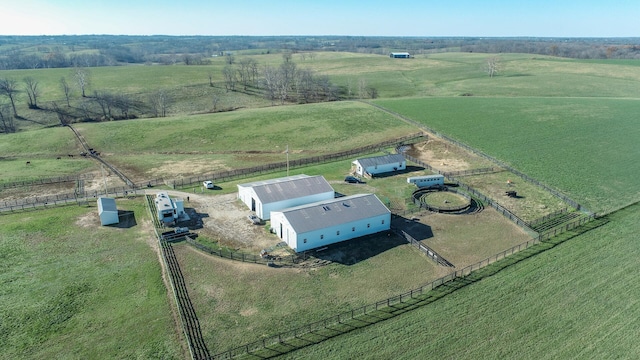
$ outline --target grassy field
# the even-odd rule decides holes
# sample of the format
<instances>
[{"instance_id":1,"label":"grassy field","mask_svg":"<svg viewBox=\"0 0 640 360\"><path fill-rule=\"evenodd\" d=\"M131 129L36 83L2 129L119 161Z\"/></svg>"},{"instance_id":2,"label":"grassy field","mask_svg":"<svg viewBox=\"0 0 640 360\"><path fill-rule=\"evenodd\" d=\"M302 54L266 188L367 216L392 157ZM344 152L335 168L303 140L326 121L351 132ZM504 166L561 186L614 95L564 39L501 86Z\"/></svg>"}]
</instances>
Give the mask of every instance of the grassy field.
<instances>
[{"instance_id":1,"label":"grassy field","mask_svg":"<svg viewBox=\"0 0 640 360\"><path fill-rule=\"evenodd\" d=\"M398 112L508 163L526 174L566 193L591 210L599 212L611 210L640 199L637 167L631 166L639 154L636 140L640 135L640 129L637 125L636 114L640 113L640 101L635 100L584 98L465 98L458 97L391 100L381 100L376 103Z\"/></svg>"},{"instance_id":2,"label":"grassy field","mask_svg":"<svg viewBox=\"0 0 640 360\"><path fill-rule=\"evenodd\" d=\"M539 359L579 358L584 359L627 358L640 352L640 345L637 341L640 289L635 277L639 269L636 235L640 228L637 218L640 207L636 205L610 217L610 223L554 247L550 243L547 250L533 257L516 262L496 274L464 287L421 308L369 327L303 349L282 357L286 359L312 358L335 359L353 358L364 359L410 359L435 357L450 359L502 359L506 358Z\"/></svg>"},{"instance_id":3,"label":"grassy field","mask_svg":"<svg viewBox=\"0 0 640 360\"><path fill-rule=\"evenodd\" d=\"M288 144L291 159L315 156L343 151L415 133L417 129L398 120L388 114L361 103L353 102L332 103L282 107L186 117L92 124L80 124L76 126L90 144L101 152L105 158L117 165L126 166L132 175L143 174L148 178L157 176L165 170L170 173L176 171L176 162L188 155L194 156L196 161L193 169L189 169L189 163L182 163L183 174L204 173L212 170L253 166L270 162L286 160L285 149ZM206 170L206 162L210 162L210 168ZM203 164L205 171L200 167L199 163ZM123 160L117 159L124 155Z\"/></svg>"},{"instance_id":4,"label":"grassy field","mask_svg":"<svg viewBox=\"0 0 640 360\"><path fill-rule=\"evenodd\" d=\"M148 216L141 200L122 200L118 205L121 210L134 211L136 224L129 228L101 227L97 215L97 208L70 206L0 216L0 295L2 302L0 309L0 359L68 358L109 358L180 359L185 357L171 312L170 300L163 282L157 255L150 245L151 237Z\"/></svg>"},{"instance_id":5,"label":"grassy field","mask_svg":"<svg viewBox=\"0 0 640 360\"><path fill-rule=\"evenodd\" d=\"M488 54L441 53L404 60L366 54L320 53L313 60L294 57L300 68L311 67L356 96L360 80L380 90L378 103L505 161L523 172L569 195L594 212L610 211L640 199L636 161L638 156L640 68L638 61L579 61L519 54L500 54L504 71L491 80L482 70ZM640 352L634 336L640 329L635 323L640 292L634 277L638 269L636 242L638 205L612 215L608 224L556 246L542 245L546 251L519 262L413 312L287 355L291 358L567 358L623 358ZM149 246L144 207L137 201L125 201L122 206L135 211L138 225L128 229L99 228L94 208L68 207L0 216L0 291L3 301L0 311L0 358L41 358L65 355L75 358L184 358L184 354L156 256ZM350 102L275 107L255 96L224 92L220 84L210 88L207 73L222 82L223 58L219 62L206 66L135 66L92 69L92 88L144 97L153 90L166 87L177 99L171 118L77 124L90 145L134 179L184 176L285 160L285 146L289 145L291 159L336 152L415 133L417 129L366 104ZM352 265L335 264L317 269L279 269L234 263L207 256L181 244L176 248L210 351L217 352L407 290L443 274L443 270L403 243L392 243L388 248ZM40 129L56 121L41 111L27 110L24 98L19 104L22 133L0 136L0 183L97 170L89 160L63 158L80 151L69 129L55 127ZM527 239L528 235L488 208L481 224L472 216L427 215L425 220L434 236L420 239L458 266L474 263ZM355 186L341 181L350 169L350 160L292 170L292 174L325 175L338 192L346 194L374 191L395 211L412 211L406 177L428 173L421 169ZM462 178L528 220L564 206L551 197L513 178L521 199L503 199L506 172ZM44 91L42 101L62 100L58 84L61 75L70 78L69 69L39 69L19 71L0 71L0 77L36 77ZM462 154L445 146L428 149L443 168ZM220 106L243 108L233 112L193 115L210 111L212 94L221 95ZM488 167L486 161L463 155L459 168ZM260 64L279 65L282 55L255 55ZM236 184L259 178L219 184L221 193L236 192ZM260 177L274 178L285 172Z\"/></svg>"}]
</instances>

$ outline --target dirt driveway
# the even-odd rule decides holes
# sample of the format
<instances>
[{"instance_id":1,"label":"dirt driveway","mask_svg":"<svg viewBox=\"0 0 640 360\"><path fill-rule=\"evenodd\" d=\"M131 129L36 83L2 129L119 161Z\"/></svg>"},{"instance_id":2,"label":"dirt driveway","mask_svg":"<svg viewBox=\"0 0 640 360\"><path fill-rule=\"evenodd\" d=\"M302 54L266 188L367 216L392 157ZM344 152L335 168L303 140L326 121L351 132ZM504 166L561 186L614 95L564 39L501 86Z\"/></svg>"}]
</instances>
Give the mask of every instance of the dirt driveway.
<instances>
[{"instance_id":1,"label":"dirt driveway","mask_svg":"<svg viewBox=\"0 0 640 360\"><path fill-rule=\"evenodd\" d=\"M260 250L268 248L277 244L282 241L274 234L270 234L266 225L255 225L246 217L252 213L237 197L236 193L220 195L214 195L183 192L170 190L168 192L170 196L184 199L185 210L192 220L186 225L199 235L211 240L217 241L220 245L235 249L241 249L245 252L259 254ZM157 191L147 191L148 195ZM215 194L215 190L210 192Z\"/></svg>"}]
</instances>

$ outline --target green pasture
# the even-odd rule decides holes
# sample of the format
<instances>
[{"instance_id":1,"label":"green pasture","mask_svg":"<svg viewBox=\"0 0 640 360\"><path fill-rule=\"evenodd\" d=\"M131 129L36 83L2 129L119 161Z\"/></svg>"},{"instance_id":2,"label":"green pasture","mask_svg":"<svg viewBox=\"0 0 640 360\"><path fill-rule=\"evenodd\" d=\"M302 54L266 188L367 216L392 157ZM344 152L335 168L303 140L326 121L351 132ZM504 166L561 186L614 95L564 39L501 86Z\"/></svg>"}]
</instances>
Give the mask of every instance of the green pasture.
<instances>
[{"instance_id":1,"label":"green pasture","mask_svg":"<svg viewBox=\"0 0 640 360\"><path fill-rule=\"evenodd\" d=\"M152 236L149 232L147 211L141 200L119 200L118 209L134 212L135 220L130 228L100 227L96 204L89 207L67 206L0 216L0 296L2 300L0 307L0 359L67 358L102 359L110 358L181 359L184 355L172 313L170 298L163 282L157 254L151 247Z\"/></svg>"},{"instance_id":2,"label":"green pasture","mask_svg":"<svg viewBox=\"0 0 640 360\"><path fill-rule=\"evenodd\" d=\"M96 169L96 164L88 159L78 156L81 150L72 131L67 128L55 127L2 135L0 139L0 183L5 182L24 181L61 176L75 175ZM72 159L69 154L74 155ZM30 164L26 165L28 160Z\"/></svg>"},{"instance_id":3,"label":"green pasture","mask_svg":"<svg viewBox=\"0 0 640 360\"><path fill-rule=\"evenodd\" d=\"M123 155L143 159L146 155L159 162L153 165L148 163L142 165L138 172L153 172L152 168L163 164L185 155L211 159L214 167L231 168L253 166L276 161L286 161L285 149L288 144L290 160L294 159L334 153L372 144L415 133L417 129L400 121L388 114L361 103L353 102L276 107L235 112L171 118L86 124L79 124L75 127L84 136L88 143L106 156L112 156L114 163L118 163L117 157ZM138 160L132 164L146 161ZM199 171L204 174L210 170ZM165 154L164 160L160 159Z\"/></svg>"},{"instance_id":4,"label":"green pasture","mask_svg":"<svg viewBox=\"0 0 640 360\"><path fill-rule=\"evenodd\" d=\"M640 199L640 191L637 167L633 165L640 154L636 139L640 136L636 113L640 114L640 101L628 99L542 98L521 98L513 99L501 98L457 98L438 98L379 100L378 104L402 114L510 164L526 174L564 192L589 209L598 212L608 211Z\"/></svg>"},{"instance_id":5,"label":"green pasture","mask_svg":"<svg viewBox=\"0 0 640 360\"><path fill-rule=\"evenodd\" d=\"M640 207L636 205L609 216L608 224L559 244L549 243L540 245L534 257L514 256L520 260L506 260L495 269L503 269L493 276L483 277L478 281L458 282L441 290L447 295L409 312L291 353L282 358L288 359L311 358L334 359L356 358L361 359L409 359L437 357L451 359L502 359L506 358L539 359L581 358L585 359L624 358L640 353L640 346L637 340L640 290L636 277L640 268L637 259L637 234L640 228L636 217Z\"/></svg>"},{"instance_id":6,"label":"green pasture","mask_svg":"<svg viewBox=\"0 0 640 360\"><path fill-rule=\"evenodd\" d=\"M583 61L525 54L498 54L502 69L496 77L490 79L483 70L491 54L443 53L418 56L412 59L391 59L385 55L331 52L317 52L312 59L306 53L304 60L301 54L293 54L292 59L298 69L311 69L319 75L325 75L341 88L345 98L358 98L360 84L377 89L380 98L472 95L476 96L521 97L536 96L569 97L610 97L633 98L637 96L640 79L640 67L635 60L615 61ZM161 89L166 90L174 100L169 114L182 115L213 111L213 97L218 97L217 110L266 107L272 104L259 93L244 90L239 85L236 92L227 92L224 87L223 69L227 65L225 57L212 58L209 65L137 65L88 68L90 83L87 90L89 96L95 91L122 94L141 101L147 101L149 94ZM72 87L72 107L79 107L81 98L70 69L0 70L0 77L15 79L20 85L25 77L32 77L38 82L41 93L39 100L47 108L53 100L64 108L65 101L59 81L63 76ZM55 124L58 120L53 113L27 109L26 95L20 92L17 98L18 112L28 120L18 120L19 128L26 129ZM236 65L245 59L252 59L261 67L266 65L277 67L283 62L282 54L250 55L240 53L235 57ZM208 86L210 75L215 86Z\"/></svg>"}]
</instances>

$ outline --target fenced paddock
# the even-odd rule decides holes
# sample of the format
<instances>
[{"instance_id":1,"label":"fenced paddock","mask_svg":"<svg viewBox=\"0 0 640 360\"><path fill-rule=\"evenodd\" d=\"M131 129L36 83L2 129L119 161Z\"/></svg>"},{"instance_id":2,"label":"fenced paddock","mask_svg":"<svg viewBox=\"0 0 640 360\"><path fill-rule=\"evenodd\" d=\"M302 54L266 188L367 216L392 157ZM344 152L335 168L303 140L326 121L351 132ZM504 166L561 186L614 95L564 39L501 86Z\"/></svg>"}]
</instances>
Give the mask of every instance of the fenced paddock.
<instances>
[{"instance_id":1,"label":"fenced paddock","mask_svg":"<svg viewBox=\"0 0 640 360\"><path fill-rule=\"evenodd\" d=\"M268 358L279 355L347 333L402 314L421 306L427 305L435 300L494 273L514 263L548 249L540 243L551 241L559 235L575 230L579 233L601 225L605 223L596 221L595 215L589 215L569 223L562 227L540 235L535 238L507 249L476 263L450 273L442 277L400 294L392 296L386 299L331 316L299 327L254 341L211 356L210 359L231 359L241 356L247 356L259 358ZM594 224L592 227L584 226L590 223ZM570 234L567 238L574 236Z\"/></svg>"}]
</instances>

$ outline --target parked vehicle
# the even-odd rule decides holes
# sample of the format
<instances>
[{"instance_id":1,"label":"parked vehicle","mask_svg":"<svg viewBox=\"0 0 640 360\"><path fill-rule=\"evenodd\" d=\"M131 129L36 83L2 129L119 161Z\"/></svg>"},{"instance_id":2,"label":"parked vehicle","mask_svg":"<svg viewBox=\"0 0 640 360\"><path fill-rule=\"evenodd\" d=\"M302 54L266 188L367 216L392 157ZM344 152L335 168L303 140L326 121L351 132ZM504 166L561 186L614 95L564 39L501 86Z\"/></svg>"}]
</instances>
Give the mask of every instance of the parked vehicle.
<instances>
[{"instance_id":1,"label":"parked vehicle","mask_svg":"<svg viewBox=\"0 0 640 360\"><path fill-rule=\"evenodd\" d=\"M365 183L362 180L356 177L352 176L347 176L344 181L348 183Z\"/></svg>"},{"instance_id":2,"label":"parked vehicle","mask_svg":"<svg viewBox=\"0 0 640 360\"><path fill-rule=\"evenodd\" d=\"M208 189L214 189L214 183L212 181L208 181L208 180L203 182L203 186Z\"/></svg>"}]
</instances>

